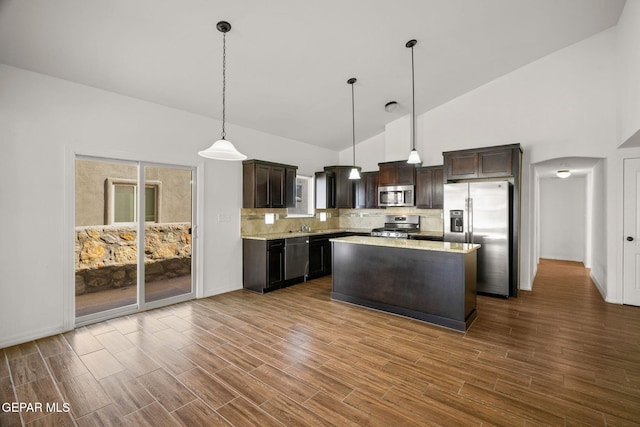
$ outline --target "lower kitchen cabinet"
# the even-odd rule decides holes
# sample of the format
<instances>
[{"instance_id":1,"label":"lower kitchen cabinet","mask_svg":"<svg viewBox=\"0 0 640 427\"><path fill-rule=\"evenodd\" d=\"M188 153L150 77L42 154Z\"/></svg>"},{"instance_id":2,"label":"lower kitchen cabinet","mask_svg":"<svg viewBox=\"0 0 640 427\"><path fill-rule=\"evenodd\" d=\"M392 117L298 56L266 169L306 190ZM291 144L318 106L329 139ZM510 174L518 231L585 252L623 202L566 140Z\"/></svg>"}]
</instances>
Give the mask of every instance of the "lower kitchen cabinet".
<instances>
[{"instance_id":1,"label":"lower kitchen cabinet","mask_svg":"<svg viewBox=\"0 0 640 427\"><path fill-rule=\"evenodd\" d=\"M312 279L332 274L332 268L331 243L329 239L351 235L351 233L346 233L329 234L310 237L309 246L309 274L308 278Z\"/></svg>"},{"instance_id":2,"label":"lower kitchen cabinet","mask_svg":"<svg viewBox=\"0 0 640 427\"><path fill-rule=\"evenodd\" d=\"M279 288L283 286L285 282L285 252L284 247L285 243L284 239L270 240L269 241L263 240L243 239L243 287L260 293L270 290Z\"/></svg>"},{"instance_id":3,"label":"lower kitchen cabinet","mask_svg":"<svg viewBox=\"0 0 640 427\"><path fill-rule=\"evenodd\" d=\"M309 249L309 274L308 278L311 279L320 277L331 274L331 244L328 238L324 237L314 237L310 238Z\"/></svg>"},{"instance_id":4,"label":"lower kitchen cabinet","mask_svg":"<svg viewBox=\"0 0 640 427\"><path fill-rule=\"evenodd\" d=\"M314 235L307 238L298 237L285 239L263 240L243 238L243 288L262 293L299 283L306 279L312 279L328 275L332 273L331 239L360 233L341 232L337 233ZM294 244L301 239L308 240L306 247ZM306 275L302 272L306 270Z\"/></svg>"},{"instance_id":5,"label":"lower kitchen cabinet","mask_svg":"<svg viewBox=\"0 0 640 427\"><path fill-rule=\"evenodd\" d=\"M309 237L293 237L291 238L267 240L243 239L243 288L262 293L304 281L307 275L309 258Z\"/></svg>"}]
</instances>

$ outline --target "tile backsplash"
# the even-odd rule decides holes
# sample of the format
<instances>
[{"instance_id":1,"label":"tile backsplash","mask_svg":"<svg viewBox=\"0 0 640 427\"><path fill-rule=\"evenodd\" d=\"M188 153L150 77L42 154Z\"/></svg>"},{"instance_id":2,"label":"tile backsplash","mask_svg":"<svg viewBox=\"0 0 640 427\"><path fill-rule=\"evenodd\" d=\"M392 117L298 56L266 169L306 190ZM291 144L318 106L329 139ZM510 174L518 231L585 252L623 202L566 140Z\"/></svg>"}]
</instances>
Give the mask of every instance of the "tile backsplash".
<instances>
[{"instance_id":1,"label":"tile backsplash","mask_svg":"<svg viewBox=\"0 0 640 427\"><path fill-rule=\"evenodd\" d=\"M317 210L314 217L287 217L287 209L241 209L241 235L253 235L258 234L281 233L291 231L299 231L304 223L309 225L311 230L334 229L371 229L384 226L384 216L392 214L405 215L420 215L420 227L422 231L443 232L443 209L419 209L411 207L400 207L398 208L374 209L339 209ZM265 215L269 213L273 213L275 217L274 224L265 224ZM326 212L326 221L320 221L320 212Z\"/></svg>"}]
</instances>

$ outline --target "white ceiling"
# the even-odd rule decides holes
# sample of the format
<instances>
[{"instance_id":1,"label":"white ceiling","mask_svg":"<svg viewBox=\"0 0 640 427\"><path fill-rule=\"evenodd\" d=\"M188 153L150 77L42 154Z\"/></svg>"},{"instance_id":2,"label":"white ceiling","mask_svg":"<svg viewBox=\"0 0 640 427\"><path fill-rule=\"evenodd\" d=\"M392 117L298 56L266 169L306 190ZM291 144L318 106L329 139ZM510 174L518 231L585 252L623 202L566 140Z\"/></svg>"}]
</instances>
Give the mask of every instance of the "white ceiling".
<instances>
[{"instance_id":1,"label":"white ceiling","mask_svg":"<svg viewBox=\"0 0 640 427\"><path fill-rule=\"evenodd\" d=\"M227 122L336 150L347 148L351 143L351 91L346 79L356 76L356 139L360 141L382 132L385 124L411 111L411 55L404 43L415 37L416 109L418 115L528 63L615 25L626 0L226 0L0 0L0 62L5 64L215 118L221 119L222 34L215 29L216 21L228 20L233 28L227 35ZM385 113L383 105L393 99L401 105L394 113Z\"/></svg>"}]
</instances>

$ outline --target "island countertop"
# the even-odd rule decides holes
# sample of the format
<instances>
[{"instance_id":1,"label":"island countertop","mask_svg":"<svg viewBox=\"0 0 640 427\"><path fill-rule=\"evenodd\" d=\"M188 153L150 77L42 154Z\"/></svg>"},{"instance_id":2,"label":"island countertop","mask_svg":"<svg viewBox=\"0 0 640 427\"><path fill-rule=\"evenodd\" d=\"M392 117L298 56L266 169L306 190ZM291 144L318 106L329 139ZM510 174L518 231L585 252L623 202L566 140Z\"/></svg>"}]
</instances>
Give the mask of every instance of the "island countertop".
<instances>
[{"instance_id":1,"label":"island countertop","mask_svg":"<svg viewBox=\"0 0 640 427\"><path fill-rule=\"evenodd\" d=\"M410 249L446 252L461 253L465 254L473 252L480 248L480 244L473 244L450 242L417 240L359 236L344 237L331 239L329 241L363 245Z\"/></svg>"}]
</instances>

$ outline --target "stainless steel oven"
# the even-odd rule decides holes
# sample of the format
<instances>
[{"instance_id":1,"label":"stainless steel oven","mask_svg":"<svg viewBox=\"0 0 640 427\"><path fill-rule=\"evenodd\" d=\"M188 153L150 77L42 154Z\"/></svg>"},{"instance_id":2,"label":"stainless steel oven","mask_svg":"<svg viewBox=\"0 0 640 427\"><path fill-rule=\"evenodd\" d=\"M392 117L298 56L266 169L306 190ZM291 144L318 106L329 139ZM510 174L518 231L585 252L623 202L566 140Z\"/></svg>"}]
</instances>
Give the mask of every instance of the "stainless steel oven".
<instances>
[{"instance_id":1,"label":"stainless steel oven","mask_svg":"<svg viewBox=\"0 0 640 427\"><path fill-rule=\"evenodd\" d=\"M415 187L411 184L406 186L382 186L378 188L378 205L382 207L403 206L415 206Z\"/></svg>"},{"instance_id":2,"label":"stainless steel oven","mask_svg":"<svg viewBox=\"0 0 640 427\"><path fill-rule=\"evenodd\" d=\"M373 229L371 233L371 237L400 238L409 238L412 233L416 233L420 228L420 219L418 215L385 215L385 223L384 227Z\"/></svg>"}]
</instances>

